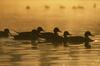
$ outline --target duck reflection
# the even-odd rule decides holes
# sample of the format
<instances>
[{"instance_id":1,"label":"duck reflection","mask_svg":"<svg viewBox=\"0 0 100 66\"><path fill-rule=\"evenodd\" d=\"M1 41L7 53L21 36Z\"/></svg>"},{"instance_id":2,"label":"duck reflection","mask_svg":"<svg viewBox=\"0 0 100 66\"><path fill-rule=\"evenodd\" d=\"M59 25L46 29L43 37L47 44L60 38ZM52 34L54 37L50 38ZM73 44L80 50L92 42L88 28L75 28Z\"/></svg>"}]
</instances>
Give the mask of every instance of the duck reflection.
<instances>
[{"instance_id":1,"label":"duck reflection","mask_svg":"<svg viewBox=\"0 0 100 66\"><path fill-rule=\"evenodd\" d=\"M67 58L66 62L67 60L67 65L71 66L69 65L74 66L80 66L79 62L80 64L80 54L79 56L80 52L75 50L81 50L77 48L79 47L75 48L77 47L71 47L67 50L69 51L68 54ZM73 51L73 49L74 49L74 50Z\"/></svg>"},{"instance_id":2,"label":"duck reflection","mask_svg":"<svg viewBox=\"0 0 100 66\"><path fill-rule=\"evenodd\" d=\"M12 65L10 66L21 66L19 65L21 64L16 62L21 62L21 59L23 55L19 54L12 54L9 56L13 57L9 60L13 63L11 63Z\"/></svg>"}]
</instances>

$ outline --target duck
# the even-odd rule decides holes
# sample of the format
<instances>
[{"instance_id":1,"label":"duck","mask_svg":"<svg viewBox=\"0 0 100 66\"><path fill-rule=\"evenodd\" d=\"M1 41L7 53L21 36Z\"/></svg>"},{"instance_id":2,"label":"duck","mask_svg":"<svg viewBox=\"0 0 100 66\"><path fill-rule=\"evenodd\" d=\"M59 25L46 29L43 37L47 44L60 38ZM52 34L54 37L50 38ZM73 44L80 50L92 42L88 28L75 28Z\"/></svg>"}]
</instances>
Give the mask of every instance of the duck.
<instances>
[{"instance_id":1,"label":"duck","mask_svg":"<svg viewBox=\"0 0 100 66\"><path fill-rule=\"evenodd\" d=\"M28 32L21 32L17 34L19 35L14 35L14 39L17 40L32 40L36 39L36 37L42 30L43 32L43 28L41 27L36 28L38 29L33 29L32 31ZM36 36L35 37L35 35L36 35ZM33 37L34 37L34 38L33 39Z\"/></svg>"},{"instance_id":2,"label":"duck","mask_svg":"<svg viewBox=\"0 0 100 66\"><path fill-rule=\"evenodd\" d=\"M0 38L8 38L10 36L10 32L8 28L5 28L4 31L0 31Z\"/></svg>"},{"instance_id":3,"label":"duck","mask_svg":"<svg viewBox=\"0 0 100 66\"><path fill-rule=\"evenodd\" d=\"M40 37L45 39L45 42L49 43L58 44L56 43L61 43L62 42L62 38L64 37L59 36L58 32L61 32L59 28L57 27L56 26L53 30L53 32L47 32L41 33L41 36Z\"/></svg>"},{"instance_id":4,"label":"duck","mask_svg":"<svg viewBox=\"0 0 100 66\"><path fill-rule=\"evenodd\" d=\"M71 34L67 31L65 31L63 35L64 36L64 40L63 41L66 46L67 43L74 44L83 44L84 42L84 46L87 48L91 48L91 45L88 43L95 41L89 38L91 37L88 36L93 36L90 31L86 31L84 34L84 36L71 36Z\"/></svg>"},{"instance_id":5,"label":"duck","mask_svg":"<svg viewBox=\"0 0 100 66\"><path fill-rule=\"evenodd\" d=\"M51 7L47 5L43 6L47 9L49 9Z\"/></svg>"},{"instance_id":6,"label":"duck","mask_svg":"<svg viewBox=\"0 0 100 66\"><path fill-rule=\"evenodd\" d=\"M63 9L66 7L62 5L61 4L60 8Z\"/></svg>"}]
</instances>

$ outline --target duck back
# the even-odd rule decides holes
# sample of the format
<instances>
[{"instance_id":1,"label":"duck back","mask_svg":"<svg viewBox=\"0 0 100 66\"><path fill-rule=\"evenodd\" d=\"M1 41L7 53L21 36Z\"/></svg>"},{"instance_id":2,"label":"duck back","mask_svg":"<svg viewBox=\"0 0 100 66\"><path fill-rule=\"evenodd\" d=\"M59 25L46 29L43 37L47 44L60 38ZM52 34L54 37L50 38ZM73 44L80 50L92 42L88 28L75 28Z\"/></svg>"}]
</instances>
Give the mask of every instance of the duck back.
<instances>
[{"instance_id":1,"label":"duck back","mask_svg":"<svg viewBox=\"0 0 100 66\"><path fill-rule=\"evenodd\" d=\"M41 33L40 36L40 38L42 38L46 40L46 42L51 42L54 35L53 33L49 32L44 32L46 33Z\"/></svg>"},{"instance_id":2,"label":"duck back","mask_svg":"<svg viewBox=\"0 0 100 66\"><path fill-rule=\"evenodd\" d=\"M19 34L14 36L14 39L19 40L30 40L31 34L31 32L23 32L19 33Z\"/></svg>"},{"instance_id":3,"label":"duck back","mask_svg":"<svg viewBox=\"0 0 100 66\"><path fill-rule=\"evenodd\" d=\"M70 36L72 37L68 37L67 40L68 43L79 44L81 44L85 42L92 42L93 40L92 39L80 36Z\"/></svg>"},{"instance_id":4,"label":"duck back","mask_svg":"<svg viewBox=\"0 0 100 66\"><path fill-rule=\"evenodd\" d=\"M79 44L83 43L84 41L85 43L85 38L81 36L71 36L73 37L68 37L67 41L70 43Z\"/></svg>"}]
</instances>

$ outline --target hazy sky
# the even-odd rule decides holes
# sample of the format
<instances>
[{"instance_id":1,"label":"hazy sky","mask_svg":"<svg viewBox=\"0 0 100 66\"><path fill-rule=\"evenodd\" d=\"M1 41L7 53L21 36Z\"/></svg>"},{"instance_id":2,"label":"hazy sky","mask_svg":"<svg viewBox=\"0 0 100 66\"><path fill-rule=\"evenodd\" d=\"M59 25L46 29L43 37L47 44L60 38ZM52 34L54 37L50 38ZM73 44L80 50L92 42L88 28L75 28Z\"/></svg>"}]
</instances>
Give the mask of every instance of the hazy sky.
<instances>
[{"instance_id":1,"label":"hazy sky","mask_svg":"<svg viewBox=\"0 0 100 66\"><path fill-rule=\"evenodd\" d=\"M93 4L96 3L97 5L97 9L98 9L100 8L99 5L100 7L99 3L100 4L99 0L0 0L0 13L2 18L3 16L6 17L9 15L9 17L12 16L10 17L15 16L16 16L16 19L18 15L18 17L22 17L22 19L24 14L24 18L26 16L30 17L31 16L35 16L36 18L39 17L41 18L42 16L47 15L47 16L50 15L48 16L53 15L60 16L64 14L60 14L66 12L67 15L67 11L71 11L69 12L71 13L75 11L71 8L75 6L78 7L76 6L81 6L85 8L84 12L85 11L87 10L87 12L91 9L93 9ZM47 10L46 8L45 10L45 5L47 5L51 8L47 11ZM61 9L58 7L63 6L65 7L65 9ZM25 8L28 6L30 6L30 9L28 10Z\"/></svg>"},{"instance_id":2,"label":"hazy sky","mask_svg":"<svg viewBox=\"0 0 100 66\"><path fill-rule=\"evenodd\" d=\"M70 25L75 25L76 23L76 22L81 24L85 23L89 23L94 24L94 22L99 22L100 20L100 1L98 0L0 0L0 21L1 25L0 28L4 26L8 26L13 24L13 28L16 25L20 25L20 27L23 26L19 24L16 22L24 22L24 23L25 24L21 23L22 24L25 26L28 25L34 26L40 24L40 23L45 25L47 24L51 24L51 26L56 24L57 26L61 26L67 24L64 22L70 23ZM34 22L32 23L27 23L29 24L25 23L26 22ZM29 6L30 8L28 9L25 7ZM10 27L12 27L11 25ZM35 25L32 25L33 24Z\"/></svg>"},{"instance_id":3,"label":"hazy sky","mask_svg":"<svg viewBox=\"0 0 100 66\"><path fill-rule=\"evenodd\" d=\"M4 14L9 13L9 14L12 13L10 14L15 13L19 13L19 12L23 14L23 12L27 11L25 9L25 8L28 4L29 5L31 9L29 10L32 12L38 12L43 10L41 9L43 9L45 5L47 5L51 7L51 11L52 10L59 8L60 5L62 5L66 7L67 8L71 9L72 6L79 6L77 5L85 6L87 8L92 8L93 4L96 3L98 7L100 3L99 0L0 0L0 13L2 14L6 13Z\"/></svg>"}]
</instances>

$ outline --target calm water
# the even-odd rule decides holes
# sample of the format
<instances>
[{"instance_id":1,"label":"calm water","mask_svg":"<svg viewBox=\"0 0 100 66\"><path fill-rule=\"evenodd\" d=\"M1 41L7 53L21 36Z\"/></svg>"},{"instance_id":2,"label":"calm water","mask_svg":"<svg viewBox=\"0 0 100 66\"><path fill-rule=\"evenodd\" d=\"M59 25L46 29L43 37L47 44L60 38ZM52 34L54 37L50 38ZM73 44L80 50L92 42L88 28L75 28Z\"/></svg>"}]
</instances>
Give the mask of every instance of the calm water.
<instances>
[{"instance_id":1,"label":"calm water","mask_svg":"<svg viewBox=\"0 0 100 66\"><path fill-rule=\"evenodd\" d=\"M54 45L50 44L38 44L38 49L36 49L32 48L31 42L29 41L17 41L10 39L0 39L0 66L96 66L94 65L99 66L100 64L100 35L96 35L93 39L97 40L94 42L90 44L92 44L92 48L90 49L85 49L83 45L69 45L69 47L57 46L56 48Z\"/></svg>"},{"instance_id":2,"label":"calm water","mask_svg":"<svg viewBox=\"0 0 100 66\"><path fill-rule=\"evenodd\" d=\"M62 35L65 30L69 31L71 34L76 35L83 35L84 32L88 30L92 32L96 36L92 38L96 40L96 41L92 43L91 42L92 48L90 49L85 49L83 45L69 45L69 47L57 46L56 48L54 45L50 44L38 44L38 48L36 50L34 47L33 49L30 41L17 41L10 39L0 39L0 66L100 66L100 24L100 4L99 0L76 0L69 0L71 1L63 0L40 0L0 0L0 31L4 29L5 28L9 28L12 33L16 32L16 31L20 32L25 31L30 31L34 28L37 28L38 26L42 26L45 31L53 31L51 30L55 27L59 27L62 32L61 34ZM83 8L84 9L77 8L79 9L74 9L72 8L76 6L82 6ZM45 5L47 5L50 7L49 9L45 8ZM26 6L30 6L30 9L26 9ZM94 4L98 5L94 8ZM59 7L63 6L66 8L61 8Z\"/></svg>"}]
</instances>

